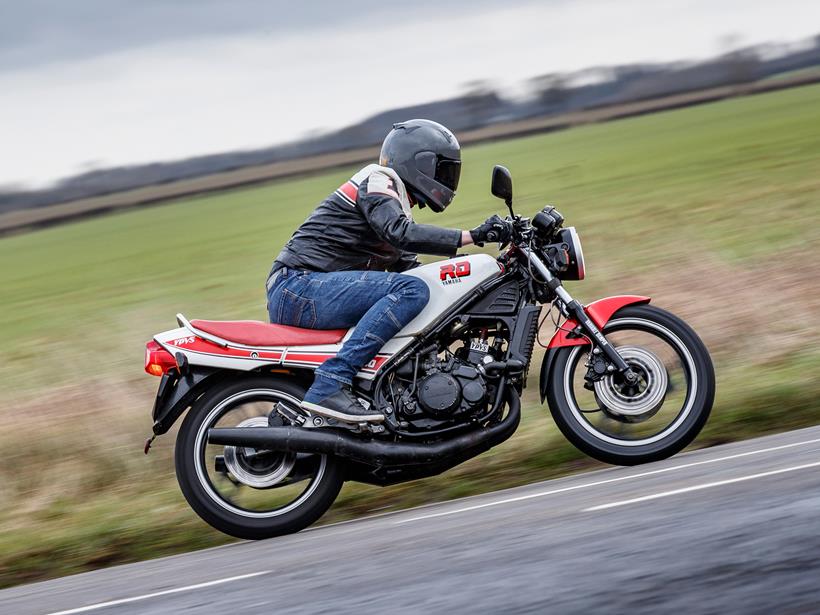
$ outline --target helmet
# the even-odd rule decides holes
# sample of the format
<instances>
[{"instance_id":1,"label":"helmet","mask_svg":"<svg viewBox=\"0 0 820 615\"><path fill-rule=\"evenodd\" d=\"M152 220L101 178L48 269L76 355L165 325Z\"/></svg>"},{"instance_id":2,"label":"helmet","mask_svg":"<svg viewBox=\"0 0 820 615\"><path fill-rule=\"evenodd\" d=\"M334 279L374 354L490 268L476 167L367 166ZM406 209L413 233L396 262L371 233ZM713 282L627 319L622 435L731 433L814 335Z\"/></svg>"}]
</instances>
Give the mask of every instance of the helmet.
<instances>
[{"instance_id":1,"label":"helmet","mask_svg":"<svg viewBox=\"0 0 820 615\"><path fill-rule=\"evenodd\" d=\"M434 212L442 212L452 201L459 182L461 161L459 144L453 133L441 124L426 119L415 119L395 124L384 140L380 155L380 164L393 169L401 179L420 206L428 205Z\"/></svg>"}]
</instances>

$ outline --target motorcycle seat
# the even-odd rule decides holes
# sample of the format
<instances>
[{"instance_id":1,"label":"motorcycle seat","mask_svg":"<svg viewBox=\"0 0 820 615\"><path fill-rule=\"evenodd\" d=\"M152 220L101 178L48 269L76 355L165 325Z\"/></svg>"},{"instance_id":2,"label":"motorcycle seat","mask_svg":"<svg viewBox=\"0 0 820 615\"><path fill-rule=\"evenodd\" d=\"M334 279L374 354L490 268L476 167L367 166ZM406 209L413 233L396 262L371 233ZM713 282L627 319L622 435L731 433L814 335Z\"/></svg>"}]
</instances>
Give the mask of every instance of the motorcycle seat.
<instances>
[{"instance_id":1,"label":"motorcycle seat","mask_svg":"<svg viewBox=\"0 0 820 615\"><path fill-rule=\"evenodd\" d=\"M248 346L261 346L265 347L282 346L306 346L332 344L337 344L343 339L348 330L344 329L321 330L317 329L307 329L277 324L270 324L259 321L224 321L192 320L191 325L197 329L228 341Z\"/></svg>"}]
</instances>

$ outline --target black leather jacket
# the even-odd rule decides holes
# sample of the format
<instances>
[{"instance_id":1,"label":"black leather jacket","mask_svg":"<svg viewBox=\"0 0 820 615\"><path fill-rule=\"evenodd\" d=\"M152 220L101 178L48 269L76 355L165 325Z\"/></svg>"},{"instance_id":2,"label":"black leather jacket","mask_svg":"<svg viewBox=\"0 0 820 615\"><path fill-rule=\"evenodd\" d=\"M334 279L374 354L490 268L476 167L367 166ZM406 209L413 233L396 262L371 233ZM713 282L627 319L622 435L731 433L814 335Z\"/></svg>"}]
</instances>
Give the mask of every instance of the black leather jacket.
<instances>
[{"instance_id":1,"label":"black leather jacket","mask_svg":"<svg viewBox=\"0 0 820 615\"><path fill-rule=\"evenodd\" d=\"M410 201L404 185L392 170L374 164L364 168L322 202L296 231L277 257L273 270L283 265L289 268L325 272L352 270L404 271L418 265L417 253L454 256L461 241L461 231L413 222L410 213Z\"/></svg>"}]
</instances>

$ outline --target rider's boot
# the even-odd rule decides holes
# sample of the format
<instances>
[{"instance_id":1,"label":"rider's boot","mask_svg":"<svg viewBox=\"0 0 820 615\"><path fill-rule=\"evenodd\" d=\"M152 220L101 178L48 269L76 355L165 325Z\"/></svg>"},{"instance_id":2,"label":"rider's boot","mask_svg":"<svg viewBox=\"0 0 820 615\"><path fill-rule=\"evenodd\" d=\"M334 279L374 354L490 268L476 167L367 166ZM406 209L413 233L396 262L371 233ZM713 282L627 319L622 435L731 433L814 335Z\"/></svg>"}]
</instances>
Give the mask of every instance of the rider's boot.
<instances>
[{"instance_id":1,"label":"rider's boot","mask_svg":"<svg viewBox=\"0 0 820 615\"><path fill-rule=\"evenodd\" d=\"M300 407L313 413L329 418L333 418L341 421L358 423L365 422L381 422L386 417L381 413L366 409L346 387L342 387L336 392L314 403L303 401Z\"/></svg>"},{"instance_id":2,"label":"rider's boot","mask_svg":"<svg viewBox=\"0 0 820 615\"><path fill-rule=\"evenodd\" d=\"M380 422L384 420L384 415L377 411L366 409L353 394L349 388L335 381L317 375L314 385L310 388L301 404L302 408L318 415L343 421L356 423L367 422Z\"/></svg>"}]
</instances>

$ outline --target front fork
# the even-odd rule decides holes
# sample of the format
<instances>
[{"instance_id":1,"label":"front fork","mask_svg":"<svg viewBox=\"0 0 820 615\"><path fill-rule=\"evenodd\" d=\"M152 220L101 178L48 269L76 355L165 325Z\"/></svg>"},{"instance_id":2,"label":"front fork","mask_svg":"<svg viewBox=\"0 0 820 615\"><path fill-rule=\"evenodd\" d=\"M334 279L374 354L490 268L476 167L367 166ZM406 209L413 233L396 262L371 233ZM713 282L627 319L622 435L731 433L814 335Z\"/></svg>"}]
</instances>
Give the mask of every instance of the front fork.
<instances>
[{"instance_id":1,"label":"front fork","mask_svg":"<svg viewBox=\"0 0 820 615\"><path fill-rule=\"evenodd\" d=\"M620 373L627 382L633 383L638 379L638 375L633 371L621 356L615 347L610 344L602 332L589 317L586 313L582 304L573 298L563 286L560 280L552 274L548 267L538 258L529 251L525 250L530 262L542 277L548 287L557 297L566 316L574 319L589 338L593 345L599 347L616 372Z\"/></svg>"}]
</instances>

